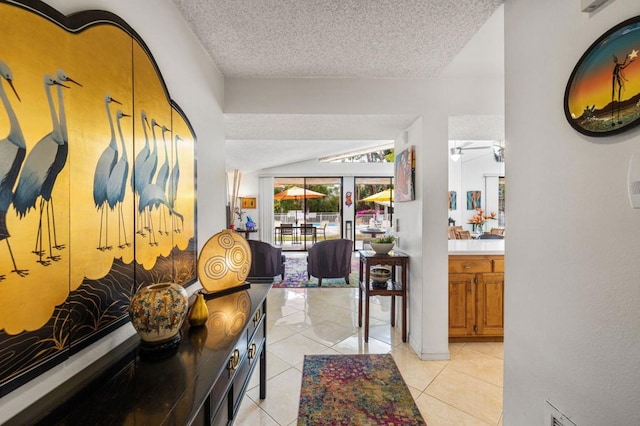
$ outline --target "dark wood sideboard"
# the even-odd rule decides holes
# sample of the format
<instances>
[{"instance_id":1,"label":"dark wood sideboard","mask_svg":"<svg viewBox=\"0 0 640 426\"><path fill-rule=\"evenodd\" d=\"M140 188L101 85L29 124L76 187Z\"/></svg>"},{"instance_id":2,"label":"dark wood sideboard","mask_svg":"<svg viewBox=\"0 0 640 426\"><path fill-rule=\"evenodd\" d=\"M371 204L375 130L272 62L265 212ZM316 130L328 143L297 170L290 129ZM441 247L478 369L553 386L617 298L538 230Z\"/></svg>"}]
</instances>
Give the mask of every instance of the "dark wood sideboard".
<instances>
[{"instance_id":1,"label":"dark wood sideboard","mask_svg":"<svg viewBox=\"0 0 640 426\"><path fill-rule=\"evenodd\" d=\"M115 425L223 425L232 424L252 373L258 366L260 377L260 399L266 398L266 317L267 311L266 296L273 285L269 283L251 283L248 289L207 300L209 318L206 327L189 327L187 320L182 330L182 340L176 353L163 359L151 361L140 358L137 336L129 342L126 349L109 368L88 378L81 375L66 382L61 387L13 418L8 424Z\"/></svg>"}]
</instances>

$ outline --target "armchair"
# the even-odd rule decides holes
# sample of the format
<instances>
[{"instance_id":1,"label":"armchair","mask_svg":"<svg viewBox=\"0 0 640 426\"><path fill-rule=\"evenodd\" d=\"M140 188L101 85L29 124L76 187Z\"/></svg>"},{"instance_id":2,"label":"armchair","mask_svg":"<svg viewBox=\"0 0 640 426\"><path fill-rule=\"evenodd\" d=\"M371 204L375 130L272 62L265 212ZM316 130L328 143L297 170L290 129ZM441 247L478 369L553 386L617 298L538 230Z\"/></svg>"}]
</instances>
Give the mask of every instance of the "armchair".
<instances>
[{"instance_id":1,"label":"armchair","mask_svg":"<svg viewBox=\"0 0 640 426\"><path fill-rule=\"evenodd\" d=\"M249 244L252 256L252 261L250 270L248 276L249 279L254 278L272 278L280 274L283 280L285 275L285 263L286 259L282 252L282 248L278 247L274 247L268 243L256 240L246 240Z\"/></svg>"},{"instance_id":2,"label":"armchair","mask_svg":"<svg viewBox=\"0 0 640 426\"><path fill-rule=\"evenodd\" d=\"M344 278L347 284L349 284L349 275L351 271L351 260L353 248L353 241L346 239L332 239L318 242L308 249L307 265L308 279L312 276L318 278L318 287L321 286L323 278Z\"/></svg>"}]
</instances>

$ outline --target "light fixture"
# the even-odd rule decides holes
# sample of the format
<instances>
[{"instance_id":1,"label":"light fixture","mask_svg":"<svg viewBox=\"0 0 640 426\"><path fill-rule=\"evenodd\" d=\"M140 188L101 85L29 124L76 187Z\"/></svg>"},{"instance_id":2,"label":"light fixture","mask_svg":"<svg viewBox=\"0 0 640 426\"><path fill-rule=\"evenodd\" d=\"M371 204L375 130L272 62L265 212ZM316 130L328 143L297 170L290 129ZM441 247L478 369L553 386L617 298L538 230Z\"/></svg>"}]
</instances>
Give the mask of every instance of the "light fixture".
<instances>
[{"instance_id":1,"label":"light fixture","mask_svg":"<svg viewBox=\"0 0 640 426\"><path fill-rule=\"evenodd\" d=\"M459 160L462 154L462 149L459 147L455 147L450 149L450 156L451 160L455 162Z\"/></svg>"},{"instance_id":2,"label":"light fixture","mask_svg":"<svg viewBox=\"0 0 640 426\"><path fill-rule=\"evenodd\" d=\"M198 258L197 265L198 278L205 291L205 299L214 294L220 295L249 287L245 281L250 269L252 259L249 245L243 237L229 229L225 229L211 237L205 244Z\"/></svg>"}]
</instances>

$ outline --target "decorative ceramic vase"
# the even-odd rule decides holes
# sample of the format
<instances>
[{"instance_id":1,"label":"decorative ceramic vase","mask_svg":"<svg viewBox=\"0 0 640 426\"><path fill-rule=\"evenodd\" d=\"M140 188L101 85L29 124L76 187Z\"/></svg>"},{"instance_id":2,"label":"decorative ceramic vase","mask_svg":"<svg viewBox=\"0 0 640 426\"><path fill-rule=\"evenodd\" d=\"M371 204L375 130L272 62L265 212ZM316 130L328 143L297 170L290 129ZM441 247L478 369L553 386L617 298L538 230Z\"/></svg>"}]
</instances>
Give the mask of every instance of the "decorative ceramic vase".
<instances>
[{"instance_id":1,"label":"decorative ceramic vase","mask_svg":"<svg viewBox=\"0 0 640 426\"><path fill-rule=\"evenodd\" d=\"M129 315L133 326L145 344L145 348L151 351L168 349L177 346L180 340L180 329L186 317L188 306L188 299L186 290L180 285L172 283L158 283L139 289L131 299L129 310Z\"/></svg>"},{"instance_id":2,"label":"decorative ceramic vase","mask_svg":"<svg viewBox=\"0 0 640 426\"><path fill-rule=\"evenodd\" d=\"M386 283L391 277L391 268L387 266L375 266L371 268L370 273L371 280L375 283Z\"/></svg>"},{"instance_id":3,"label":"decorative ceramic vase","mask_svg":"<svg viewBox=\"0 0 640 426\"><path fill-rule=\"evenodd\" d=\"M376 254L388 254L393 248L395 243L379 243L371 242L370 244L372 248Z\"/></svg>"},{"instance_id":4,"label":"decorative ceramic vase","mask_svg":"<svg viewBox=\"0 0 640 426\"><path fill-rule=\"evenodd\" d=\"M196 300L192 306L189 314L188 319L190 325L196 327L204 325L207 321L209 314L206 302L202 293L198 293Z\"/></svg>"}]
</instances>

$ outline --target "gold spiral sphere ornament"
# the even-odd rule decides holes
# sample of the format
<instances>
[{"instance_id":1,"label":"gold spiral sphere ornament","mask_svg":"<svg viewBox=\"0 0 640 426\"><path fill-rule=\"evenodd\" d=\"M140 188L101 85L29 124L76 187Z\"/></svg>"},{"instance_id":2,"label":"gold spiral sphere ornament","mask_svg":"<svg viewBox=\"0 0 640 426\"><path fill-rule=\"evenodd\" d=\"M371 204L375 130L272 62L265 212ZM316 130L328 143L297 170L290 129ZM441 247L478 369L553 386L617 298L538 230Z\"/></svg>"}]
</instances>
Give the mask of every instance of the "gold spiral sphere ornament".
<instances>
[{"instance_id":1,"label":"gold spiral sphere ornament","mask_svg":"<svg viewBox=\"0 0 640 426\"><path fill-rule=\"evenodd\" d=\"M205 244L198 258L197 270L200 283L207 292L214 293L244 284L249 272L251 264L251 253L249 245L242 236L228 229L225 229L211 237Z\"/></svg>"}]
</instances>

